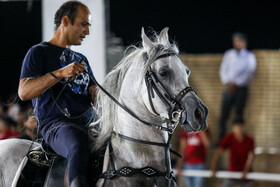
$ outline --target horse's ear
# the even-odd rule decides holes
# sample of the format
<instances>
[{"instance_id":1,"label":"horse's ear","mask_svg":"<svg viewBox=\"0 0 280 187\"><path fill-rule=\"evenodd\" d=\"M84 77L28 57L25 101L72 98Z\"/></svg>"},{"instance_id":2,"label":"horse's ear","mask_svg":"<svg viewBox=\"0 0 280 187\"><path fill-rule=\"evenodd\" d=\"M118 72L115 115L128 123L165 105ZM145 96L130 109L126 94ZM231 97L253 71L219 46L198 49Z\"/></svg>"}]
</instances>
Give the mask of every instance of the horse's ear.
<instances>
[{"instance_id":1,"label":"horse's ear","mask_svg":"<svg viewBox=\"0 0 280 187\"><path fill-rule=\"evenodd\" d=\"M142 44L145 50L146 48L147 52L149 50L153 47L153 43L152 42L146 35L143 27L142 26L141 34L142 40Z\"/></svg>"},{"instance_id":2,"label":"horse's ear","mask_svg":"<svg viewBox=\"0 0 280 187\"><path fill-rule=\"evenodd\" d=\"M168 32L169 28L167 27L165 27L160 33L159 38L159 42L165 46L170 46L169 37L168 36Z\"/></svg>"}]
</instances>

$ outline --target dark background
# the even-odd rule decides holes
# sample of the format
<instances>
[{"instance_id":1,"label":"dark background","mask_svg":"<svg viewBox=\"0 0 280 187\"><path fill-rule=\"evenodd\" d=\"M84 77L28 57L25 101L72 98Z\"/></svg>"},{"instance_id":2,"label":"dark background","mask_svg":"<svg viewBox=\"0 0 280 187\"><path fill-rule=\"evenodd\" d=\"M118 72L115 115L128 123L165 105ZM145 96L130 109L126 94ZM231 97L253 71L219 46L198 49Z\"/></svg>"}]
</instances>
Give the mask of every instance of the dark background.
<instances>
[{"instance_id":1,"label":"dark background","mask_svg":"<svg viewBox=\"0 0 280 187\"><path fill-rule=\"evenodd\" d=\"M236 0L216 1L182 0L143 0L139 1L135 0L108 0L109 4L108 23L108 29L122 39L125 46L132 44L137 44L140 40L141 27L143 26L147 31L152 29L159 31L168 25L169 29L170 40L175 40L178 44L181 51L188 53L222 53L227 49L231 47L231 42L230 38L232 33L238 31L246 33L249 39L249 49L278 49L280 45L280 1L276 0L246 0L240 1ZM26 53L31 46L42 41L41 5L41 1L34 1L30 10L26 1L20 1L16 2L0 2L1 36L0 90L0 98L5 99L12 93L16 93L20 74L21 63Z\"/></svg>"},{"instance_id":2,"label":"dark background","mask_svg":"<svg viewBox=\"0 0 280 187\"><path fill-rule=\"evenodd\" d=\"M17 92L18 83L20 75L21 64L26 53L31 46L42 41L41 12L41 1L35 1L32 6L32 10L28 11L27 6L27 2L22 1L20 2L0 2L0 18L1 28L0 32L1 40L1 49L0 56L1 60L0 67L0 98L5 101L10 95Z\"/></svg>"},{"instance_id":3,"label":"dark background","mask_svg":"<svg viewBox=\"0 0 280 187\"><path fill-rule=\"evenodd\" d=\"M111 28L117 35L123 39L126 45L139 41L140 37L140 32L142 25L146 28L152 27L155 31L159 31L167 26L170 28L170 37L176 41L180 46L180 50L189 53L222 53L226 49L231 47L231 42L230 38L232 33L238 31L246 33L250 43L249 48L256 49L260 49L264 48L271 49L275 49L279 48L280 40L280 1L276 1L268 0L264 1L260 0L231 0L219 1L185 0L146 0L142 1L124 0L120 1L110 0Z\"/></svg>"}]
</instances>

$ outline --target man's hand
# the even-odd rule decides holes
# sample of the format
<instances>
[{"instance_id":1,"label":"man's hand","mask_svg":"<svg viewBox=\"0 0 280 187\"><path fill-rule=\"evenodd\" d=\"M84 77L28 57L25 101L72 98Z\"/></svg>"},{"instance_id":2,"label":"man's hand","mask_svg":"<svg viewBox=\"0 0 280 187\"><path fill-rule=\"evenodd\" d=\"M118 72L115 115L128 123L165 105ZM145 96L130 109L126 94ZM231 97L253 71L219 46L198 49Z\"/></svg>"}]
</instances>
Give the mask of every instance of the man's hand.
<instances>
[{"instance_id":1,"label":"man's hand","mask_svg":"<svg viewBox=\"0 0 280 187\"><path fill-rule=\"evenodd\" d=\"M230 94L234 94L237 88L237 85L233 83L228 83L227 85L227 89Z\"/></svg>"},{"instance_id":2,"label":"man's hand","mask_svg":"<svg viewBox=\"0 0 280 187\"><path fill-rule=\"evenodd\" d=\"M74 62L70 64L63 68L59 69L57 73L58 73L58 78L66 78L78 76L82 73L86 71L86 67L82 64L77 62Z\"/></svg>"},{"instance_id":3,"label":"man's hand","mask_svg":"<svg viewBox=\"0 0 280 187\"><path fill-rule=\"evenodd\" d=\"M242 171L242 178L244 181L247 177L247 171L243 170L245 171Z\"/></svg>"},{"instance_id":4,"label":"man's hand","mask_svg":"<svg viewBox=\"0 0 280 187\"><path fill-rule=\"evenodd\" d=\"M216 169L212 169L211 172L212 170L212 176L210 177L216 177Z\"/></svg>"},{"instance_id":5,"label":"man's hand","mask_svg":"<svg viewBox=\"0 0 280 187\"><path fill-rule=\"evenodd\" d=\"M182 171L181 167L177 167L175 168L177 172L176 171L176 175L179 179L182 175Z\"/></svg>"}]
</instances>

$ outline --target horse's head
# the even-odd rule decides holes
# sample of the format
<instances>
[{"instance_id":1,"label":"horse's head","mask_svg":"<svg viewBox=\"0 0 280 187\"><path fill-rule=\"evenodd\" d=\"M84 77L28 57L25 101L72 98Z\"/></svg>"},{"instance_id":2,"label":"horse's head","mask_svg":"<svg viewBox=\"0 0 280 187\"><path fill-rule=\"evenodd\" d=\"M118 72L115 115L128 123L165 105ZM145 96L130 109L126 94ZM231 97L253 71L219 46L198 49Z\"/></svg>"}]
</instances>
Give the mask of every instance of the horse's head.
<instances>
[{"instance_id":1,"label":"horse's head","mask_svg":"<svg viewBox=\"0 0 280 187\"><path fill-rule=\"evenodd\" d=\"M146 106L151 113L169 119L174 124L180 123L186 132L193 132L207 129L207 122L208 110L207 108L189 85L188 79L190 75L190 70L183 64L178 55L178 50L175 44L170 44L168 37L168 28L166 28L161 31L160 35L156 37L155 41L151 41L146 35L143 28L142 31L142 42L144 50L143 54L143 58L145 65L145 80L146 84L144 89L146 89L145 94L143 94L143 99Z\"/></svg>"}]
</instances>

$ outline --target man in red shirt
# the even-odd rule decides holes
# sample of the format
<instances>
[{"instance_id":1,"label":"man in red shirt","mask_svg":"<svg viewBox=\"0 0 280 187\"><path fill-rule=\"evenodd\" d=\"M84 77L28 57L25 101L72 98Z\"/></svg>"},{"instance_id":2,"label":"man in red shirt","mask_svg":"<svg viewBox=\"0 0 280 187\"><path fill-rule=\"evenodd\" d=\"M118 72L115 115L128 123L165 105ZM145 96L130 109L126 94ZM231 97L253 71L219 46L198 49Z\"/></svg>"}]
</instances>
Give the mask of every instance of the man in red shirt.
<instances>
[{"instance_id":1,"label":"man in red shirt","mask_svg":"<svg viewBox=\"0 0 280 187\"><path fill-rule=\"evenodd\" d=\"M218 161L221 155L225 149L230 149L229 162L228 171L242 171L242 179L238 180L228 179L223 182L223 187L233 187L239 184L243 187L253 187L253 181L246 180L246 176L249 171L252 171L252 165L254 154L254 142L253 138L245 133L244 126L244 122L242 119L234 120L232 127L232 133L227 134L221 141L218 149L215 153L212 162L212 168L213 176L217 175L216 174L216 169Z\"/></svg>"},{"instance_id":2,"label":"man in red shirt","mask_svg":"<svg viewBox=\"0 0 280 187\"><path fill-rule=\"evenodd\" d=\"M196 133L187 133L183 130L182 129L180 140L180 153L183 155L181 159L179 159L176 166L176 170L178 171L178 176L182 175L181 174L181 170L183 169L198 170L202 170L205 168L205 164L207 152L207 148L210 146L209 135L210 134L208 129L204 131ZM204 178L200 177L184 177L182 178L186 186L197 187L203 187L204 185Z\"/></svg>"}]
</instances>

